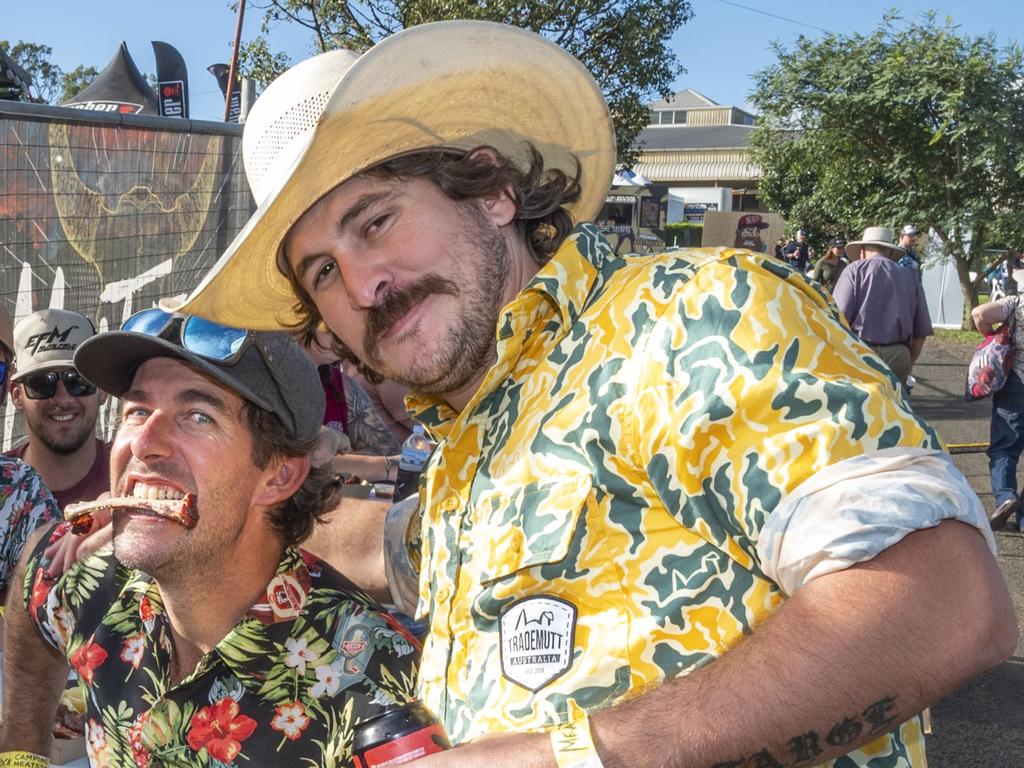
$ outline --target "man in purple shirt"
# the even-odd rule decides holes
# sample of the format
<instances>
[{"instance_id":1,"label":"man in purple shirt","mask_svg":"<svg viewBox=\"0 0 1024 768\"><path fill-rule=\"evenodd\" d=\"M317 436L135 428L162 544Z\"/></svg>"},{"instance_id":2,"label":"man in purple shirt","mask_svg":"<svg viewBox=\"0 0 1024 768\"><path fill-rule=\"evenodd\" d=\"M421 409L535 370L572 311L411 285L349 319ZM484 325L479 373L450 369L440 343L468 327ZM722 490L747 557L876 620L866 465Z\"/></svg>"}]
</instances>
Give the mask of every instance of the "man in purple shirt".
<instances>
[{"instance_id":1,"label":"man in purple shirt","mask_svg":"<svg viewBox=\"0 0 1024 768\"><path fill-rule=\"evenodd\" d=\"M846 244L846 253L851 262L840 275L833 293L833 298L854 331L892 370L904 387L913 365L920 354L926 337L933 334L924 292L914 272L901 267L894 261L904 254L904 250L895 244L892 231L883 227L868 227L861 240Z\"/></svg>"}]
</instances>

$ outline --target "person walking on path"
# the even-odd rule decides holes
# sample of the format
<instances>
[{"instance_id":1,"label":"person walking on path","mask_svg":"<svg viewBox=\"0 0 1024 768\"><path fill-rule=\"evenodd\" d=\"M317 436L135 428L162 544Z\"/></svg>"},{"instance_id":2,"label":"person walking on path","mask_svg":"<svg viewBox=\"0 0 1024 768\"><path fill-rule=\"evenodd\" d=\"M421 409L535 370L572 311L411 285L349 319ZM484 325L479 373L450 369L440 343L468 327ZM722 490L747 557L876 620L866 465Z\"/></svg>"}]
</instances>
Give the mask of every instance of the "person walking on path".
<instances>
[{"instance_id":1,"label":"person walking on path","mask_svg":"<svg viewBox=\"0 0 1024 768\"><path fill-rule=\"evenodd\" d=\"M813 273L813 279L817 281L831 293L834 289L840 275L848 263L845 257L844 249L847 242L841 238L835 238L824 256L816 262Z\"/></svg>"},{"instance_id":2,"label":"person walking on path","mask_svg":"<svg viewBox=\"0 0 1024 768\"><path fill-rule=\"evenodd\" d=\"M925 296L916 272L897 266L895 259L904 254L901 247L894 245L892 231L883 227L867 227L861 240L848 243L844 248L851 262L838 278L833 295L834 300L853 330L890 368L904 387L927 337L933 334Z\"/></svg>"},{"instance_id":3,"label":"person walking on path","mask_svg":"<svg viewBox=\"0 0 1024 768\"><path fill-rule=\"evenodd\" d=\"M1016 528L1024 531L1024 521L1020 513L1021 500L1018 491L1017 469L1020 456L1024 448L1024 307L1018 296L1009 296L974 307L971 314L977 330L984 335L990 335L998 324L1012 321L1015 323L1012 339L1014 363L1004 386L992 396L989 447L987 451L994 505L990 518L992 530L1001 530L1017 513Z\"/></svg>"}]
</instances>

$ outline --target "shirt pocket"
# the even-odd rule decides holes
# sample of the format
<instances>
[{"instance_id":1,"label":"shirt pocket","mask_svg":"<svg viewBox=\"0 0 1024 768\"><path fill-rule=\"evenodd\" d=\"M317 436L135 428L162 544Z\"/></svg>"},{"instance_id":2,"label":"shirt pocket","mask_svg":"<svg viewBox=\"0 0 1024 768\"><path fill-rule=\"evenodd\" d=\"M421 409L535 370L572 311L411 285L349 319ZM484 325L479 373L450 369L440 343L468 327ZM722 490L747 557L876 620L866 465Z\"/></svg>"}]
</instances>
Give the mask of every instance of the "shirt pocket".
<instances>
[{"instance_id":1,"label":"shirt pocket","mask_svg":"<svg viewBox=\"0 0 1024 768\"><path fill-rule=\"evenodd\" d=\"M482 518L479 523L483 536L474 537L477 542L491 542L484 551L477 549L475 555L481 558L477 578L485 586L532 567L564 562L587 531L581 529L592 488L592 479L588 473L561 476L558 480L528 483L506 492L496 491L482 501Z\"/></svg>"}]
</instances>

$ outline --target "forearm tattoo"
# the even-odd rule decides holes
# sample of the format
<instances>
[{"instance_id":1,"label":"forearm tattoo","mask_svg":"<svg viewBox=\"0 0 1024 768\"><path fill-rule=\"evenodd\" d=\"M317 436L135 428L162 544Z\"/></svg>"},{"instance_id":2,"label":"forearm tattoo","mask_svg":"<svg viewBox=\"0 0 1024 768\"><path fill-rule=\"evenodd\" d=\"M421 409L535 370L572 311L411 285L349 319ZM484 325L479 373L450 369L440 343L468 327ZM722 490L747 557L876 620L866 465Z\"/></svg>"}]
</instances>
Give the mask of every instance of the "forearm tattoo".
<instances>
[{"instance_id":1,"label":"forearm tattoo","mask_svg":"<svg viewBox=\"0 0 1024 768\"><path fill-rule=\"evenodd\" d=\"M877 737L894 729L898 723L896 712L896 697L888 696L873 703L857 714L846 716L835 724L825 735L811 730L795 736L787 741L785 754L778 750L774 752L766 748L756 753L738 759L715 763L709 768L785 768L817 765L820 761L820 756L827 750L849 746L852 751L853 745L864 742L866 736Z\"/></svg>"},{"instance_id":2,"label":"forearm tattoo","mask_svg":"<svg viewBox=\"0 0 1024 768\"><path fill-rule=\"evenodd\" d=\"M375 406L363 387L346 375L344 382L348 419L348 432L354 452L375 455L394 455L400 451L400 447L378 413Z\"/></svg>"}]
</instances>

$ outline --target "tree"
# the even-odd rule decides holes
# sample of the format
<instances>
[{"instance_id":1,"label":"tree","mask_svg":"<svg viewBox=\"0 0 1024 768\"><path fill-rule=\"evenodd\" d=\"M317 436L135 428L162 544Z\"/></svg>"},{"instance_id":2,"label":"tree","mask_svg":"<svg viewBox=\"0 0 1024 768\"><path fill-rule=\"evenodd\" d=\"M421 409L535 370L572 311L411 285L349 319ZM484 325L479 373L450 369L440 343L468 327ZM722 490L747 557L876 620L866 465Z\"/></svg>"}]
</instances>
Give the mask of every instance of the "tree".
<instances>
[{"instance_id":1,"label":"tree","mask_svg":"<svg viewBox=\"0 0 1024 768\"><path fill-rule=\"evenodd\" d=\"M58 66L51 62L52 48L48 46L29 42L19 41L12 46L5 40L0 40L0 49L6 53L31 76L35 93L32 100L38 103L60 104L69 99L92 81L98 73L96 67L80 65L70 72L65 72Z\"/></svg>"},{"instance_id":2,"label":"tree","mask_svg":"<svg viewBox=\"0 0 1024 768\"><path fill-rule=\"evenodd\" d=\"M791 51L776 43L778 62L757 73L752 101L761 115L751 138L753 157L763 171L759 189L770 209L824 231L856 233L866 226L913 223L926 232L931 227L942 243L943 253L954 258L967 306L977 306L977 292L968 272L981 269L983 250L1008 245L1019 247L1024 235L1024 94L1024 69L1020 47L998 48L993 36L967 37L948 18L940 24L933 13L909 23L890 13L871 34L829 35L815 41L800 35Z\"/></svg>"},{"instance_id":3,"label":"tree","mask_svg":"<svg viewBox=\"0 0 1024 768\"><path fill-rule=\"evenodd\" d=\"M357 4L338 0L268 0L262 4L253 1L250 6L264 12L261 35L240 48L240 72L264 85L289 66L287 58L272 52L266 36L281 23L297 24L310 30L314 54L341 47L362 51L381 39L410 26L446 19L478 19L496 21L536 31L562 46L586 65L602 88L615 121L619 162L630 166L638 154L633 141L650 120L646 103L654 97L669 97L673 80L683 70L667 44L673 33L693 15L689 0L574 0L570 2L539 2L528 0L369 0Z\"/></svg>"},{"instance_id":4,"label":"tree","mask_svg":"<svg viewBox=\"0 0 1024 768\"><path fill-rule=\"evenodd\" d=\"M96 67L80 65L71 71L62 73L61 82L61 94L57 103L63 103L69 100L90 84L98 76L99 72ZM151 86L155 87L154 77L148 76Z\"/></svg>"}]
</instances>

